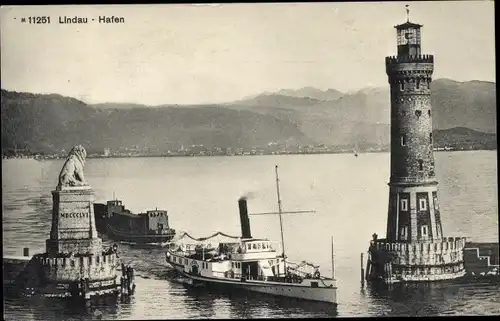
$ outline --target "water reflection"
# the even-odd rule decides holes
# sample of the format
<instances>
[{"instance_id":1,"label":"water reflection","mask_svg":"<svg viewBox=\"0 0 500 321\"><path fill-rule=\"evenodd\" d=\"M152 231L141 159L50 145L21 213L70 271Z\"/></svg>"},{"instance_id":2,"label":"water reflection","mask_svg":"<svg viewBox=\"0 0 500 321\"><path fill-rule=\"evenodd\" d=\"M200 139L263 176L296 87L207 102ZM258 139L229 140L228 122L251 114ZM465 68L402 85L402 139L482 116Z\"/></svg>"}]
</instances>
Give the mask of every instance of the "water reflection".
<instances>
[{"instance_id":1,"label":"water reflection","mask_svg":"<svg viewBox=\"0 0 500 321\"><path fill-rule=\"evenodd\" d=\"M191 303L196 302L196 304L204 307L202 317L215 317L213 316L228 318L242 318L261 317L266 318L307 316L308 317L334 317L338 315L337 307L327 303L307 301L291 298L280 297L252 292L238 289L231 289L215 287L205 288L198 288L186 287L185 298Z\"/></svg>"},{"instance_id":2,"label":"water reflection","mask_svg":"<svg viewBox=\"0 0 500 321\"><path fill-rule=\"evenodd\" d=\"M455 281L441 281L443 282L387 285L381 284L372 284L367 287L367 293L373 301L373 305L377 307L377 315L406 316L419 316L461 314L475 304L471 300L471 296L475 295L482 288L485 294L484 299L489 300L495 300L498 296L499 285L470 285Z\"/></svg>"},{"instance_id":3,"label":"water reflection","mask_svg":"<svg viewBox=\"0 0 500 321\"><path fill-rule=\"evenodd\" d=\"M215 305L216 296L211 296L204 291L198 291L195 289L186 288L186 291L182 299L186 306L192 307L196 312L195 314L199 315L202 318L212 318L216 316L216 312L214 307Z\"/></svg>"},{"instance_id":4,"label":"water reflection","mask_svg":"<svg viewBox=\"0 0 500 321\"><path fill-rule=\"evenodd\" d=\"M4 315L11 315L17 320L71 320L95 320L115 318L119 314L126 317L120 309L120 305L127 302L122 302L122 299L116 296L105 296L107 297L93 298L87 302L81 300L49 298L42 297L22 298L7 297L4 299L6 310Z\"/></svg>"}]
</instances>

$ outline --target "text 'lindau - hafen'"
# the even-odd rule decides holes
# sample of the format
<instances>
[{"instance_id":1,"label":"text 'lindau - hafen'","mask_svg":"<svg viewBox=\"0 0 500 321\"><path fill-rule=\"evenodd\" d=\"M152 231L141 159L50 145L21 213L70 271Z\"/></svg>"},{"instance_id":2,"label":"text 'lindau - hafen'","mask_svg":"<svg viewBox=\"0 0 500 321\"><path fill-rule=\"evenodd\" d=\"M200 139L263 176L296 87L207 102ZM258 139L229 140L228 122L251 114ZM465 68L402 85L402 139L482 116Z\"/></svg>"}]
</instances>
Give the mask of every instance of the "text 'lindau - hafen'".
<instances>
[{"instance_id":1,"label":"text 'lindau - hafen'","mask_svg":"<svg viewBox=\"0 0 500 321\"><path fill-rule=\"evenodd\" d=\"M59 16L59 23L62 24L85 24L89 22L89 19L86 17L80 17L76 16L72 17L64 16ZM100 16L96 19L92 18L91 21L96 21L96 20L100 23L112 24L116 24L125 23L125 19L123 17L109 16Z\"/></svg>"}]
</instances>

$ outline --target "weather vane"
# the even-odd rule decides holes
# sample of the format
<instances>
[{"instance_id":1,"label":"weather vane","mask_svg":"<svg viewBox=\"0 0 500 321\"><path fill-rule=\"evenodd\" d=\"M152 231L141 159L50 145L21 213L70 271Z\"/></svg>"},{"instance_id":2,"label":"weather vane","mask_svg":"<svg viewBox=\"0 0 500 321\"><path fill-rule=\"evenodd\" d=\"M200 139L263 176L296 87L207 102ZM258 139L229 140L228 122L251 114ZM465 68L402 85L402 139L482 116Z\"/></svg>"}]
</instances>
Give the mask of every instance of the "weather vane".
<instances>
[{"instance_id":1,"label":"weather vane","mask_svg":"<svg viewBox=\"0 0 500 321\"><path fill-rule=\"evenodd\" d=\"M409 22L409 5L405 5L406 9L406 12L407 22Z\"/></svg>"}]
</instances>

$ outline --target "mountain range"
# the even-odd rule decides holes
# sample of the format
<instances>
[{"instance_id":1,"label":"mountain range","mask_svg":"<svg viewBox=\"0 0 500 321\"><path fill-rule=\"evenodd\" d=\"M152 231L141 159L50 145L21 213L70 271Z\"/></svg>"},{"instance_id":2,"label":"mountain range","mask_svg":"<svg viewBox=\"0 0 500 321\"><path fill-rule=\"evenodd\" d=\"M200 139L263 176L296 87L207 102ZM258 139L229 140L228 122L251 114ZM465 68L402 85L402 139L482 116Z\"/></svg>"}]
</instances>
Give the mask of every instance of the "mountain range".
<instances>
[{"instance_id":1,"label":"mountain range","mask_svg":"<svg viewBox=\"0 0 500 321\"><path fill-rule=\"evenodd\" d=\"M334 89L323 90L311 87L297 89L283 89L273 93L266 92L237 101L220 104L202 105L171 105L149 106L137 104L119 103L88 104L76 99L55 94L47 95L1 90L2 149L28 149L39 152L57 152L80 143L92 150L101 151L105 148L146 148L163 150L177 149L182 145L202 144L206 147L250 148L267 146L269 142L285 143L289 146L317 144L365 146L388 146L390 139L390 96L388 87L366 88L352 93L343 93ZM437 144L447 145L466 141L472 144L496 144L496 90L495 83L479 81L459 82L447 79L437 79L432 84L433 125Z\"/></svg>"}]
</instances>

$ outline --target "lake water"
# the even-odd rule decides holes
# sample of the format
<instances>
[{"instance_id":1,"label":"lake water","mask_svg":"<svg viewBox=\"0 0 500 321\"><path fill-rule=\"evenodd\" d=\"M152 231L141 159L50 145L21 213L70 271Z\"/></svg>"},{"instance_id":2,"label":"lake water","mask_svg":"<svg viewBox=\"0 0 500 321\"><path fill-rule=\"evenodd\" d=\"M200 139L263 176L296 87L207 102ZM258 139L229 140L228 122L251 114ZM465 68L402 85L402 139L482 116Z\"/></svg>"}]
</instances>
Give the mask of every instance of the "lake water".
<instances>
[{"instance_id":1,"label":"lake water","mask_svg":"<svg viewBox=\"0 0 500 321\"><path fill-rule=\"evenodd\" d=\"M287 254L291 261L307 260L321 265L322 274L331 274L330 240L333 235L335 246L335 272L338 283L339 306L335 310L325 305L261 296L194 291L172 282L165 275L164 251L160 249L140 249L124 245L118 246L121 258L136 269L137 292L129 302L95 305L85 308L77 308L62 302L47 299L33 300L5 299L5 320L88 320L98 309L105 319L299 317L361 316L500 314L500 287L489 285L454 285L409 288L388 292L360 288L360 252L366 253L372 233L385 236L388 195L389 153L374 153L355 156L349 154L228 157L155 158L88 159L85 166L86 179L95 191L97 202L104 202L116 195L131 211L138 212L156 208L168 210L171 226L199 238L221 231L234 236L240 234L237 199L247 194L250 213L277 211L274 165L279 165L281 195L284 210L316 210L314 214L286 215L283 222ZM468 152L436 152L436 172L440 184L438 195L442 212L443 231L446 236L467 236L473 241L498 242L497 151L472 151ZM51 192L56 186L63 160L23 160L2 160L3 208L3 255L21 255L22 248L42 249L50 231L52 203ZM251 228L253 237L265 237L280 241L279 220L275 215L251 216Z\"/></svg>"}]
</instances>

